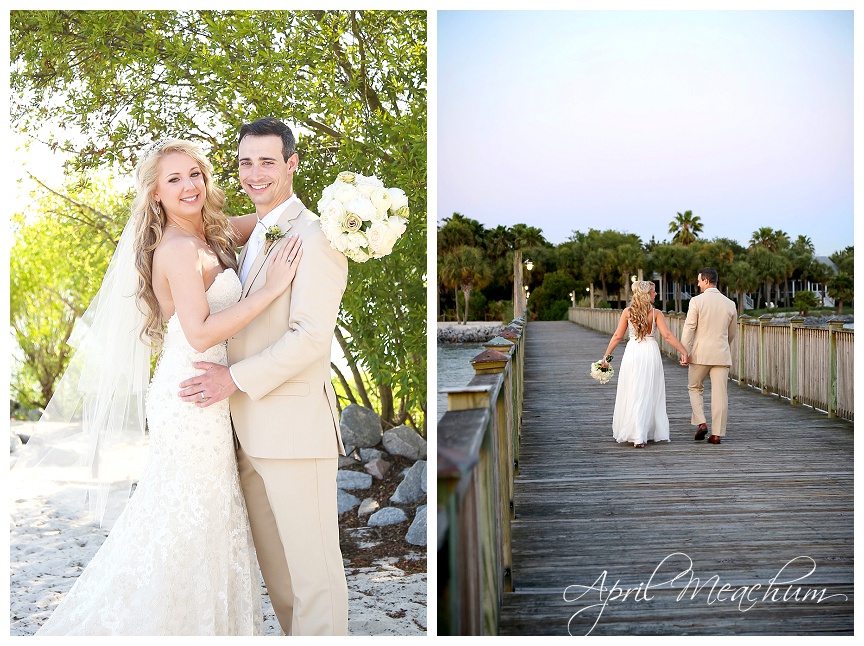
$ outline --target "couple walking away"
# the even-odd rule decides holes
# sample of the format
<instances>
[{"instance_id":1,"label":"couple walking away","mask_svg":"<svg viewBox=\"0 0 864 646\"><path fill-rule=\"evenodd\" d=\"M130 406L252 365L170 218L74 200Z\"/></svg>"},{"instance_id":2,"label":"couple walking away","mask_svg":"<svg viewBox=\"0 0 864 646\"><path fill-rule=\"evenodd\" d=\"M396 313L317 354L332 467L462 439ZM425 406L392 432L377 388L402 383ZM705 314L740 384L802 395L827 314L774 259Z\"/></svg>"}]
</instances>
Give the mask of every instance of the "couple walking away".
<instances>
[{"instance_id":1,"label":"couple walking away","mask_svg":"<svg viewBox=\"0 0 864 646\"><path fill-rule=\"evenodd\" d=\"M346 257L331 248L315 217L293 194L293 177L299 161L291 128L275 118L265 118L243 126L238 135L239 180L255 207L255 213L229 219L222 212L224 193L214 183L212 166L197 143L175 139L161 140L144 152L136 168L137 197L99 294L85 317L88 327L71 368L45 414L64 410L63 392L84 408L84 434L54 442L32 438L20 462L58 464L76 441L90 453L97 477L121 458L125 431L145 408L151 448L144 473L105 542L39 632L43 635L257 635L264 630L257 560L279 624L286 635L347 635L348 595L339 542L336 486L337 456L343 452L329 367L331 343L348 271ZM148 386L151 345L162 348L154 376ZM106 507L97 490L95 500L98 513ZM234 249L244 244L238 262Z\"/></svg>"},{"instance_id":2,"label":"couple walking away","mask_svg":"<svg viewBox=\"0 0 864 646\"><path fill-rule=\"evenodd\" d=\"M680 364L688 367L688 388L692 412L691 422L698 427L694 439L699 442L709 434L703 403L703 383L710 376L712 425L708 443L719 444L725 435L728 412L727 383L731 362L730 343L734 340L737 330L737 313L735 304L717 289L718 275L715 269L705 268L699 272L697 280L701 294L691 299L680 342L668 328L663 313L653 308L656 293L653 281L634 282L632 304L622 312L617 328L610 341L601 364L606 367L611 359L611 353L627 333L629 337L621 363L613 420L613 437L618 443L632 442L635 448L645 448L647 441L670 441L669 421L666 411L666 393L663 368L657 338L657 332L681 354Z\"/></svg>"}]
</instances>

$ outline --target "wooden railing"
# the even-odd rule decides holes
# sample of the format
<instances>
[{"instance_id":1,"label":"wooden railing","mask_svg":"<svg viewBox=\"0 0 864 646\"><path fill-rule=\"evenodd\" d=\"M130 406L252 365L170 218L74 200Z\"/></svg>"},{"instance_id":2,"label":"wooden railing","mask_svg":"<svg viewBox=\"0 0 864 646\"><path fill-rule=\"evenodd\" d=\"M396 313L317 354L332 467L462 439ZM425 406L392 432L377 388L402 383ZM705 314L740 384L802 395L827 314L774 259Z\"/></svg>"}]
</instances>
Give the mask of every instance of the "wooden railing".
<instances>
[{"instance_id":1,"label":"wooden railing","mask_svg":"<svg viewBox=\"0 0 864 646\"><path fill-rule=\"evenodd\" d=\"M737 338L732 343L732 362L730 377L743 386L751 386L766 394L775 394L790 400L793 405L804 404L828 413L829 417L838 417L852 421L854 416L854 330L843 329L843 321L829 321L828 327L803 327L803 318L793 317L788 324L773 324L771 316L767 314L757 319L745 315L739 318ZM612 336L622 311L605 309L570 308L568 320ZM664 315L670 330L680 340L686 314L669 312ZM659 341L661 352L676 358L679 354L661 337Z\"/></svg>"},{"instance_id":2,"label":"wooden railing","mask_svg":"<svg viewBox=\"0 0 864 646\"><path fill-rule=\"evenodd\" d=\"M448 409L437 426L438 635L497 635L504 592L512 590L510 524L513 514L513 481L518 468L523 386L525 322L521 318L513 321L502 336L510 337L506 345L499 337L471 362L476 374L466 386L441 388L448 396Z\"/></svg>"}]
</instances>

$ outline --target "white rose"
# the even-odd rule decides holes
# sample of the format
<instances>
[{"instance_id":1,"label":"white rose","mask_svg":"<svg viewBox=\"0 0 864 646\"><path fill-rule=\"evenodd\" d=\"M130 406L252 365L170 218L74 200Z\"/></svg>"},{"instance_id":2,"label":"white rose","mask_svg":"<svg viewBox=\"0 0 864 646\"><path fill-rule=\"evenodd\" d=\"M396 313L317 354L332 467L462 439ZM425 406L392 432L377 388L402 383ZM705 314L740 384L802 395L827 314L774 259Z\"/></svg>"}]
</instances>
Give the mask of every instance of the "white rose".
<instances>
[{"instance_id":1,"label":"white rose","mask_svg":"<svg viewBox=\"0 0 864 646\"><path fill-rule=\"evenodd\" d=\"M403 207L408 207L408 200L405 192L398 188L390 188L388 189L391 200L391 208L394 213Z\"/></svg>"},{"instance_id":2,"label":"white rose","mask_svg":"<svg viewBox=\"0 0 864 646\"><path fill-rule=\"evenodd\" d=\"M329 203L333 201L332 197L323 196L317 203L317 209L318 214L323 214L326 207Z\"/></svg>"},{"instance_id":3,"label":"white rose","mask_svg":"<svg viewBox=\"0 0 864 646\"><path fill-rule=\"evenodd\" d=\"M350 245L349 238L349 234L345 233L340 233L332 239L332 246L338 251L344 254L348 250Z\"/></svg>"},{"instance_id":4,"label":"white rose","mask_svg":"<svg viewBox=\"0 0 864 646\"><path fill-rule=\"evenodd\" d=\"M361 249L350 249L346 254L350 259L360 263L365 262L370 258L369 254Z\"/></svg>"},{"instance_id":5,"label":"white rose","mask_svg":"<svg viewBox=\"0 0 864 646\"><path fill-rule=\"evenodd\" d=\"M342 171L337 176L337 181L342 182L348 184L353 184L359 176L355 173L348 171Z\"/></svg>"},{"instance_id":6,"label":"white rose","mask_svg":"<svg viewBox=\"0 0 864 646\"><path fill-rule=\"evenodd\" d=\"M356 188L349 184L343 184L335 189L334 199L338 200L343 203L349 202L357 198L359 194Z\"/></svg>"},{"instance_id":7,"label":"white rose","mask_svg":"<svg viewBox=\"0 0 864 646\"><path fill-rule=\"evenodd\" d=\"M357 181L358 188L362 186L383 187L383 182L374 176L360 176Z\"/></svg>"},{"instance_id":8,"label":"white rose","mask_svg":"<svg viewBox=\"0 0 864 646\"><path fill-rule=\"evenodd\" d=\"M387 224L391 231L393 231L397 238L401 236L405 232L406 228L405 221L397 216L392 216L387 219Z\"/></svg>"},{"instance_id":9,"label":"white rose","mask_svg":"<svg viewBox=\"0 0 864 646\"><path fill-rule=\"evenodd\" d=\"M365 247L367 244L367 239L365 233L358 231L348 233L348 242L349 246L353 249L357 249L361 247Z\"/></svg>"},{"instance_id":10,"label":"white rose","mask_svg":"<svg viewBox=\"0 0 864 646\"><path fill-rule=\"evenodd\" d=\"M369 184L358 184L356 188L359 194L366 198L370 198L373 191L377 188L373 185Z\"/></svg>"},{"instance_id":11,"label":"white rose","mask_svg":"<svg viewBox=\"0 0 864 646\"><path fill-rule=\"evenodd\" d=\"M370 200L379 213L383 211L386 215L386 211L390 208L392 202L391 197L387 189L382 187L375 187L370 196Z\"/></svg>"},{"instance_id":12,"label":"white rose","mask_svg":"<svg viewBox=\"0 0 864 646\"><path fill-rule=\"evenodd\" d=\"M344 205L339 200L332 200L320 211L322 219L326 221L332 221L337 223L341 222L346 212Z\"/></svg>"},{"instance_id":13,"label":"white rose","mask_svg":"<svg viewBox=\"0 0 864 646\"><path fill-rule=\"evenodd\" d=\"M356 214L364 220L371 220L376 219L376 211L371 201L367 199L354 199L344 204L347 212Z\"/></svg>"}]
</instances>

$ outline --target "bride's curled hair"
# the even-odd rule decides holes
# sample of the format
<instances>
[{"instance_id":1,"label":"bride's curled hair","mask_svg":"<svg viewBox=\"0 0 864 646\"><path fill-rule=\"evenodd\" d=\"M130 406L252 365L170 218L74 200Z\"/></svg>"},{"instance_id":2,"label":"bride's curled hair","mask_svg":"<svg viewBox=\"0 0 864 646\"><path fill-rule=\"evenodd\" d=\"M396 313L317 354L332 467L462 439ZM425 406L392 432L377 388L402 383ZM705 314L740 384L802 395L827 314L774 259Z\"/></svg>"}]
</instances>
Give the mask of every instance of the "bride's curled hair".
<instances>
[{"instance_id":1,"label":"bride's curled hair","mask_svg":"<svg viewBox=\"0 0 864 646\"><path fill-rule=\"evenodd\" d=\"M630 305L629 320L639 340L650 334L652 330L652 315L653 300L651 296L651 291L654 287L653 281L637 281L632 285L633 297Z\"/></svg>"},{"instance_id":2,"label":"bride's curled hair","mask_svg":"<svg viewBox=\"0 0 864 646\"><path fill-rule=\"evenodd\" d=\"M192 158L201 170L205 186L205 198L202 210L205 237L212 250L216 253L223 267L237 270L233 233L227 218L222 210L226 194L213 181L213 169L202 148L196 143L179 139L164 139L155 143L144 152L135 169L136 195L131 208L131 215L135 220L135 263L139 276L136 294L139 308L146 318L141 337L150 340L155 350L160 349L164 333L164 323L152 283L153 274L152 267L154 252L160 242L167 222L164 208L156 202L154 195L157 184L159 164L162 158L169 153L180 152Z\"/></svg>"}]
</instances>

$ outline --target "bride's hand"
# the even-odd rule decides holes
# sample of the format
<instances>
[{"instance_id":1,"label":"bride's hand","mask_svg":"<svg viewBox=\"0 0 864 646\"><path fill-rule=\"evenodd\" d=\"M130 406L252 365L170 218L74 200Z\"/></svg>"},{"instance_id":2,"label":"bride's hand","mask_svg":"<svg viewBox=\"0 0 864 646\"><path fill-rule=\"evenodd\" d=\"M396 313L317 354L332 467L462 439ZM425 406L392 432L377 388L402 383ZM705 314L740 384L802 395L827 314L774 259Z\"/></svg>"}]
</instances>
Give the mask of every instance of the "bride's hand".
<instances>
[{"instance_id":1,"label":"bride's hand","mask_svg":"<svg viewBox=\"0 0 864 646\"><path fill-rule=\"evenodd\" d=\"M302 256L302 243L298 236L294 235L274 254L269 263L266 276L266 286L274 291L274 295L282 294L291 284L296 274L297 267Z\"/></svg>"}]
</instances>

